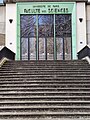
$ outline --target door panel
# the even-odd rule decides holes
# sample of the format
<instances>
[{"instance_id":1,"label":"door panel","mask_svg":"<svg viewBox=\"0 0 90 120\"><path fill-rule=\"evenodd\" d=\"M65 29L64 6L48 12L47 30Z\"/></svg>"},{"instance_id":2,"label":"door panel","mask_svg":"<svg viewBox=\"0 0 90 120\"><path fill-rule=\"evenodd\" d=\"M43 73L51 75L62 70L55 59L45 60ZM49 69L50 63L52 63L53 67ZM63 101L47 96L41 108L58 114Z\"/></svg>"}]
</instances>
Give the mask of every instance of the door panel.
<instances>
[{"instance_id":1,"label":"door panel","mask_svg":"<svg viewBox=\"0 0 90 120\"><path fill-rule=\"evenodd\" d=\"M54 47L53 38L49 37L51 38L47 38L47 60L53 60L54 58L53 59L54 54L53 49L54 51Z\"/></svg>"},{"instance_id":2,"label":"door panel","mask_svg":"<svg viewBox=\"0 0 90 120\"><path fill-rule=\"evenodd\" d=\"M71 55L71 37L67 37L65 38L64 39L64 48L65 56L65 60L70 60L72 56Z\"/></svg>"},{"instance_id":3,"label":"door panel","mask_svg":"<svg viewBox=\"0 0 90 120\"><path fill-rule=\"evenodd\" d=\"M36 38L29 38L30 45L29 49L30 53L29 51L30 55L30 60L36 60Z\"/></svg>"},{"instance_id":4,"label":"door panel","mask_svg":"<svg viewBox=\"0 0 90 120\"><path fill-rule=\"evenodd\" d=\"M36 15L21 15L20 18L21 33L21 60L24 60L22 59L27 60L36 60L36 33L37 29L36 22ZM27 52L22 52L25 51Z\"/></svg>"},{"instance_id":5,"label":"door panel","mask_svg":"<svg viewBox=\"0 0 90 120\"><path fill-rule=\"evenodd\" d=\"M21 41L21 47L22 45L21 50L21 56L22 60L28 60L28 38L22 38Z\"/></svg>"},{"instance_id":6,"label":"door panel","mask_svg":"<svg viewBox=\"0 0 90 120\"><path fill-rule=\"evenodd\" d=\"M57 60L63 60L63 39L61 38L56 38L56 42L57 50Z\"/></svg>"},{"instance_id":7,"label":"door panel","mask_svg":"<svg viewBox=\"0 0 90 120\"><path fill-rule=\"evenodd\" d=\"M39 36L38 34L39 38L39 59L53 60L53 48L54 42L53 44L54 32L54 19L53 15L39 15L38 18L38 26Z\"/></svg>"},{"instance_id":8,"label":"door panel","mask_svg":"<svg viewBox=\"0 0 90 120\"><path fill-rule=\"evenodd\" d=\"M39 60L45 60L45 38L39 38Z\"/></svg>"},{"instance_id":9,"label":"door panel","mask_svg":"<svg viewBox=\"0 0 90 120\"><path fill-rule=\"evenodd\" d=\"M55 15L55 32L56 40L57 54L57 60L61 60L65 59L66 60L71 59L72 55L70 54L72 53L71 48L72 47L71 44L71 15Z\"/></svg>"}]
</instances>

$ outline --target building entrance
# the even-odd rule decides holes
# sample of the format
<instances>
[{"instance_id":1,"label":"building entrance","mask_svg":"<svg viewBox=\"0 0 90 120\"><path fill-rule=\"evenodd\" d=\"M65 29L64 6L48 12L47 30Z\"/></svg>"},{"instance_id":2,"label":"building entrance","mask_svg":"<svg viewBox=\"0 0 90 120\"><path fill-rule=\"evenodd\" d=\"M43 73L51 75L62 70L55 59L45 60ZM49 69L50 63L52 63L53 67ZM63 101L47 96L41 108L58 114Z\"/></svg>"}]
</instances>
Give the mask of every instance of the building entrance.
<instances>
[{"instance_id":1,"label":"building entrance","mask_svg":"<svg viewBox=\"0 0 90 120\"><path fill-rule=\"evenodd\" d=\"M65 60L63 59L68 60L72 59L72 35L71 18L71 14L50 14L51 15L47 14L43 15L21 15L20 18L20 36L21 45L20 43L21 50L20 54L21 56L21 60Z\"/></svg>"}]
</instances>

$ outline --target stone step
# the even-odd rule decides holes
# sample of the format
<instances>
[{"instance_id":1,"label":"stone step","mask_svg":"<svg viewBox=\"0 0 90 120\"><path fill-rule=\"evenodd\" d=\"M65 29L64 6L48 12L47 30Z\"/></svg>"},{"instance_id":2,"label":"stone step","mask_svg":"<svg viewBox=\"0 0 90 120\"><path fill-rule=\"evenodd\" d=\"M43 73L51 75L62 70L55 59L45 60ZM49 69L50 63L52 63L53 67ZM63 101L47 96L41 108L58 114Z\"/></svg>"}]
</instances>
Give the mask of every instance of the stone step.
<instances>
[{"instance_id":1,"label":"stone step","mask_svg":"<svg viewBox=\"0 0 90 120\"><path fill-rule=\"evenodd\" d=\"M3 88L6 84L6 88L7 87L11 86L9 87L13 86L12 87L16 86L20 87L24 86L28 87L32 86L30 87L46 87L51 86L55 88L56 85L58 87L63 86L61 87L66 86L68 86L66 88L70 86L72 87L75 86L75 87L78 86L76 87L83 86L88 86L86 87L90 86L90 81L81 81L83 82L79 81L74 81L72 84L72 81L53 81L55 82L51 81L35 81L31 80L33 81L28 82L30 81L24 82L26 81L22 81L18 82L20 81L14 82L9 82L11 81L7 82L2 81L4 82L0 82L0 86L3 86Z\"/></svg>"},{"instance_id":2,"label":"stone step","mask_svg":"<svg viewBox=\"0 0 90 120\"><path fill-rule=\"evenodd\" d=\"M44 105L49 106L49 105L54 106L54 105L63 106L76 106L74 105L79 106L81 107L82 105L89 106L90 106L90 100L86 101L88 100L81 100L83 101L79 100L70 100L66 101L68 100L61 101L57 100L58 101L54 100L40 100L42 101L34 100L25 100L21 99L23 100L20 100L16 99L18 100L14 99L16 100L11 100L3 101L5 100L1 101L0 102L0 106L4 106L2 107L7 106L12 106L10 105L17 106L22 106L23 105L28 106L26 105L31 106L38 106L42 105L40 106Z\"/></svg>"},{"instance_id":3,"label":"stone step","mask_svg":"<svg viewBox=\"0 0 90 120\"><path fill-rule=\"evenodd\" d=\"M57 118L55 117L40 117L42 118L38 117L37 118L29 117L27 118L23 117L25 118L21 117L12 117L14 118L10 117L8 118L7 116L7 120L24 120L22 119L27 120L60 120L58 119L63 120L72 120L72 118L68 117L61 117L63 118L59 117ZM89 120L90 119L89 115L87 119L87 117L82 117L84 118L81 117L76 118L78 117L73 118L73 120ZM2 117L1 119L0 117L0 120L6 120L6 119Z\"/></svg>"},{"instance_id":4,"label":"stone step","mask_svg":"<svg viewBox=\"0 0 90 120\"><path fill-rule=\"evenodd\" d=\"M80 60L29 60L31 61L25 60L23 60L19 61L21 60L16 60L16 63L17 62L20 63L27 62L25 63L29 62L33 63L34 61L34 63L38 62L42 63L43 61L44 63L47 62L45 63L50 62L57 62L55 63L62 62L67 62L67 63L71 62L69 63L74 62L81 62L79 63L83 62L87 62L86 63L88 62L86 60L82 60L78 59ZM15 61L9 61L9 63L11 63L15 62Z\"/></svg>"},{"instance_id":5,"label":"stone step","mask_svg":"<svg viewBox=\"0 0 90 120\"><path fill-rule=\"evenodd\" d=\"M27 85L36 84L41 85L45 84L49 84L47 85L51 84L49 85L53 84L51 85L56 84L64 84L62 85L67 84L65 85L69 84L83 84L81 85L86 84L88 84L86 83L90 84L90 81L88 80L83 79L85 80L81 79L83 80L65 80L60 79L62 80L56 80L58 79L54 80L42 79L44 80L38 79L36 79L32 80L34 79L29 80L25 80L19 79L21 80L15 80L17 79L13 80L14 79L10 80L3 79L1 80L0 81L0 86L5 84L9 85L7 84L13 84L11 85L16 84L22 84L20 85L24 84L22 85L27 84ZM73 83L71 82L73 81Z\"/></svg>"},{"instance_id":6,"label":"stone step","mask_svg":"<svg viewBox=\"0 0 90 120\"><path fill-rule=\"evenodd\" d=\"M57 96L55 95L60 96L80 96L78 95L82 96L86 97L84 96L89 96L90 94L90 92L57 92L59 93L55 92L6 92L8 93L2 92L4 93L0 93L0 97L9 96L9 97L22 96L20 97L26 96L30 97L30 96L34 97L35 96L47 96L45 97L50 96Z\"/></svg>"},{"instance_id":7,"label":"stone step","mask_svg":"<svg viewBox=\"0 0 90 120\"><path fill-rule=\"evenodd\" d=\"M39 84L12 84L0 85L0 88L8 88L6 87L10 88L14 88L19 87L20 88L33 87L37 88L40 87L44 89L45 88L69 88L69 87L73 88L71 87L75 88L82 87L83 88L87 88L88 87L89 89L90 85L90 84L84 83L85 84L80 83L78 84L74 84L70 83L72 84L65 84L67 85L63 84L41 84L43 85Z\"/></svg>"},{"instance_id":8,"label":"stone step","mask_svg":"<svg viewBox=\"0 0 90 120\"><path fill-rule=\"evenodd\" d=\"M0 81L0 86L5 84L9 85L10 84L14 85L12 84L18 84L23 85L21 84L25 85L23 84L30 85L34 84L37 85L35 84L40 85L47 85L51 84L49 85L58 84L59 85L60 84L64 85L65 83L66 85L69 84L83 84L81 85L86 84L90 85L90 81L88 80L84 81L86 80L79 81L75 80L77 81L73 81L73 83L72 82L72 80L66 81L68 80L65 81L61 80L53 81L55 80L48 81L50 80L44 80L40 81L42 80L33 81L33 78L32 80L26 81L12 81L14 80L10 81L3 81L5 80Z\"/></svg>"},{"instance_id":9,"label":"stone step","mask_svg":"<svg viewBox=\"0 0 90 120\"><path fill-rule=\"evenodd\" d=\"M10 112L0 113L0 118L5 117L21 117L25 118L23 117L27 118L30 117L28 118L33 117L33 118L38 117L58 117L56 118L61 117L59 118L66 117L78 117L76 118L81 117L86 117L84 118L89 117L90 117L90 113L89 115L90 112L76 112L72 111L74 112L68 112L70 111L66 112L61 111L63 112L50 112L46 111L48 112L17 112L19 113L14 112Z\"/></svg>"},{"instance_id":10,"label":"stone step","mask_svg":"<svg viewBox=\"0 0 90 120\"><path fill-rule=\"evenodd\" d=\"M43 75L39 74L41 75L35 74L37 75L33 74L29 75L31 74L24 74L24 76L22 72L22 74L18 74L14 75L10 76L12 75L1 75L0 78L8 78L6 79L11 78L39 78L37 77L42 78L42 77L45 78L49 78L53 77L51 78L55 77L53 78L63 77L61 78L65 77L69 77L67 78L74 77L78 77L78 80L81 76L82 78L85 77L87 78L90 77L90 74L67 74L69 75L63 74L59 75L59 74L56 75L55 73L53 76L53 72L51 76L50 74L46 75L42 74Z\"/></svg>"},{"instance_id":11,"label":"stone step","mask_svg":"<svg viewBox=\"0 0 90 120\"><path fill-rule=\"evenodd\" d=\"M12 92L16 91L14 92L23 91L21 92L27 91L25 92L30 91L69 91L67 92L72 91L83 91L81 92L85 91L88 92L86 91L90 91L90 88L81 88L83 87L79 88L81 87L77 88L72 88L74 87L70 88L43 88L45 89L38 87L40 88L32 88L34 87L30 88L22 88L16 87L18 88L0 88L0 92L8 92L8 91Z\"/></svg>"},{"instance_id":12,"label":"stone step","mask_svg":"<svg viewBox=\"0 0 90 120\"><path fill-rule=\"evenodd\" d=\"M90 91L57 91L59 92L55 91L36 91L38 92L34 91L27 91L29 92L25 91L24 92L22 91L9 91L11 92L8 91L6 92L4 92L0 93L0 95L11 95L12 93L12 95L16 94L25 95L23 94L31 95L29 94L33 95L36 94L34 95L39 94L39 95L46 94L44 95L48 94L52 94L55 95L64 94L62 95L67 94L90 94Z\"/></svg>"},{"instance_id":13,"label":"stone step","mask_svg":"<svg viewBox=\"0 0 90 120\"><path fill-rule=\"evenodd\" d=\"M27 105L27 106L23 104L22 106L21 106L16 105L18 106L14 105L9 106L11 105L1 107L3 106L0 106L0 111L1 113L2 111L1 110L6 110L4 109L9 110L21 110L19 109L23 110L28 109L26 110L35 109L39 110L40 109L44 110L47 109L45 110L50 109L64 109L62 110L67 109L77 109L75 110L84 109L90 110L90 106L89 105L85 106L86 105L80 106L73 106L75 105L71 106L67 106L69 105L65 106L67 105L61 106L55 105L55 104L51 106L51 105L46 106L48 105L40 105L42 106L38 105L30 105L32 106ZM82 110L80 110L80 111L81 111Z\"/></svg>"},{"instance_id":14,"label":"stone step","mask_svg":"<svg viewBox=\"0 0 90 120\"><path fill-rule=\"evenodd\" d=\"M37 63L41 64L45 63L43 64L47 63L45 64L52 63L58 64L59 62L59 64L66 63L67 64L76 63L74 64L78 63L82 63L86 64L89 63L85 60L36 60L38 61L34 60L29 60L31 61L25 60L23 60L19 61L21 60L18 60L14 61L8 61L8 64L25 64L23 63L27 64L27 63L31 64L29 63L34 64L39 64ZM7 63L7 62L6 61L6 63Z\"/></svg>"},{"instance_id":15,"label":"stone step","mask_svg":"<svg viewBox=\"0 0 90 120\"><path fill-rule=\"evenodd\" d=\"M61 108L66 109L68 108L71 109L69 108L74 109L80 109L78 108L82 109L80 108L84 109L82 108L86 109L85 108L90 110L90 101L40 101L42 102L38 101L18 101L12 100L14 101L6 100L8 101L3 102L5 101L1 102L0 103L0 110L4 108L4 109L7 108L23 108L21 107L25 108L29 108L27 107L33 108L37 108L37 109L41 107L44 108L44 107L48 108L52 107L51 108L55 107L53 108L58 108L56 107L63 109Z\"/></svg>"},{"instance_id":16,"label":"stone step","mask_svg":"<svg viewBox=\"0 0 90 120\"><path fill-rule=\"evenodd\" d=\"M21 94L17 95L17 97L16 97L16 94L13 94L13 95L12 94L9 94L8 93L3 95L0 95L0 97L1 99L5 99L6 98L6 99L10 99L11 96L11 99L15 99L18 98L18 99L21 99L22 96L22 99L25 99L26 100L27 99L28 100L29 99L29 100L34 100L35 99L35 100L44 100L45 99L45 100L49 100L52 99L53 100L53 98L52 95L41 95L40 93L39 97L37 97L38 96L38 94L37 95L31 95L31 96L28 93L27 98L26 95L21 95ZM65 94L57 95L57 94L56 95L53 95L55 97L55 99L57 102L58 100L63 100L63 99L66 99L66 100L73 99L77 100L77 99L79 100L79 99L82 100L82 99L85 99L85 100L90 100L90 98L88 94L84 94L84 93L83 94L76 94L74 93L74 95L72 95L68 93L68 94L66 94L67 98L65 97ZM86 95L83 97L83 95ZM49 98L48 96L50 96ZM60 96L62 96L60 97ZM79 97L79 96L81 96ZM39 97L41 97L39 98ZM75 97L77 97L75 98ZM11 95L12 95L12 96ZM69 96L69 97L68 96ZM26 98L25 97L26 97ZM45 98L46 97L46 98Z\"/></svg>"},{"instance_id":17,"label":"stone step","mask_svg":"<svg viewBox=\"0 0 90 120\"><path fill-rule=\"evenodd\" d=\"M25 119L30 120L34 119L34 120L38 118L39 119L47 118L47 119L51 118L53 120L53 118L58 118L58 120L62 120L64 117L64 120L67 118L72 118L72 120L74 120L74 118L90 118L90 70L90 66L87 61L77 60L72 60L65 61L67 60L63 61L11 61L4 64L2 68L0 68L0 116L0 120L5 119L5 118L14 120L16 118L21 120L25 118Z\"/></svg>"},{"instance_id":18,"label":"stone step","mask_svg":"<svg viewBox=\"0 0 90 120\"><path fill-rule=\"evenodd\" d=\"M44 62L36 61L38 62L34 61L35 62L28 61L30 62L26 61L12 61L14 62L11 61L6 63L4 66L9 66L7 65L14 66L49 66L47 65L52 66L50 65L55 66L59 66L57 65L61 66L65 66L66 65L67 66L78 65L76 66L80 65L84 65L82 66L87 65L88 65L88 62L86 61L78 61L76 60L75 62L71 61L70 62L66 61L56 61L58 62L50 61L45 61L47 62L43 61Z\"/></svg>"},{"instance_id":19,"label":"stone step","mask_svg":"<svg viewBox=\"0 0 90 120\"><path fill-rule=\"evenodd\" d=\"M4 73L6 71L7 73L7 69L9 73L9 71L12 72L10 71L14 72L23 71L23 69L26 71L39 71L37 70L44 71L48 71L46 70L51 71L58 71L58 72L62 71L69 72L70 70L73 71L71 70L76 71L74 72L79 71L89 71L90 69L90 68L89 68L85 66L85 67L86 68L82 67L77 66L79 67L75 66L77 67L72 67L72 70L71 68L71 67L65 67L65 68L57 66L59 67L55 68L57 67L50 67L52 68L48 67L41 67L43 68L38 67L40 68L36 67L38 68L33 67L35 68L31 67L28 66L26 69L25 67L19 68L20 67L16 68L15 67L9 68L7 67L1 68L0 72L1 70L0 74L3 70Z\"/></svg>"},{"instance_id":20,"label":"stone step","mask_svg":"<svg viewBox=\"0 0 90 120\"><path fill-rule=\"evenodd\" d=\"M65 71L67 72L61 71L62 72L56 71L50 71L52 72L48 71L44 72L46 71L27 71L23 72L25 71L21 72L18 71L17 73L8 73L10 72L6 73L0 73L0 75L5 76L13 76L20 75L18 76L23 75L23 76L26 75L24 76L29 75L29 76L32 75L66 75L64 76L68 75L72 76L70 75L77 75L75 76L79 75L81 76L82 75L89 75L90 71L76 71L78 72L73 71L69 72Z\"/></svg>"},{"instance_id":21,"label":"stone step","mask_svg":"<svg viewBox=\"0 0 90 120\"><path fill-rule=\"evenodd\" d=\"M23 72L23 70L28 72L29 71L34 71L32 72L40 70L41 73L43 71L48 72L46 71L50 72L48 71L52 72L51 71L57 72L55 71L62 72L71 72L69 71L74 72L78 72L79 70L79 72L83 71L81 72L88 71L86 72L90 71L90 68L86 67L87 66L83 67L78 67L80 66L76 67L78 66L74 67L69 67L71 66L67 67L63 68L65 67L58 67L60 66L56 67L41 67L43 68L38 67L40 68L36 67L38 68L32 67L27 66L29 67L25 68L27 67L21 67L23 68L20 67L16 67L18 68L12 67L13 68L9 67L11 68L5 67L4 67L0 69L0 73L7 72L5 73L10 72L16 72L14 73L19 72Z\"/></svg>"},{"instance_id":22,"label":"stone step","mask_svg":"<svg viewBox=\"0 0 90 120\"><path fill-rule=\"evenodd\" d=\"M70 65L65 64L67 65L52 65L54 64L50 65L41 65L43 66L39 65L37 65L33 64L35 65L30 64L25 66L26 65L21 64L23 65L18 64L20 65L15 65L11 64L13 65L6 64L1 67L3 68L0 68L1 70L6 69L23 69L21 68L28 69L34 69L32 68L36 69L40 68L38 69L45 69L43 68L48 69L48 68L52 69L50 68L55 69L53 68L58 69L64 69L68 67L69 69L73 68L71 69L80 69L78 68L82 69L86 69L86 68L90 69L90 68L89 64L84 64L80 65L76 64L78 65L72 65L74 64Z\"/></svg>"},{"instance_id":23,"label":"stone step","mask_svg":"<svg viewBox=\"0 0 90 120\"><path fill-rule=\"evenodd\" d=\"M41 112L41 111L46 113L49 112L63 112L61 111L65 112L69 112L67 111L71 112L75 111L73 112L90 112L90 106L84 106L84 104L82 108L82 106L55 106L57 105L51 106L23 106L25 105L21 106L15 106L11 105L13 106L9 106L5 107L7 106L1 107L0 108L0 113L11 112L13 111L13 113L16 112L14 113L22 112L26 112L30 113L28 112L32 113L32 111L37 112Z\"/></svg>"},{"instance_id":24,"label":"stone step","mask_svg":"<svg viewBox=\"0 0 90 120\"><path fill-rule=\"evenodd\" d=\"M40 63L42 64L38 63L17 63L13 64L15 63L10 64L8 63L3 65L6 66L10 66L8 65L13 66L66 66L64 65L69 66L74 66L72 65L77 66L86 66L84 65L88 66L89 63L83 63L85 62L79 63L73 63L67 64L69 63L62 63L64 62L60 63L55 63L51 62L53 63Z\"/></svg>"},{"instance_id":25,"label":"stone step","mask_svg":"<svg viewBox=\"0 0 90 120\"><path fill-rule=\"evenodd\" d=\"M69 71L75 72L87 72L85 71L89 72L90 71L89 67L88 69L86 68L78 68L80 69L75 68L71 69L73 68L67 68L69 69L63 68L38 68L40 69L36 68L16 68L8 69L7 67L7 70L5 69L0 70L0 73L14 73L23 72L23 70L26 72L38 72L38 70L41 72L48 72L46 71L50 72L48 71L52 72L50 71L55 72L71 72ZM74 71L72 71L72 70L73 70Z\"/></svg>"},{"instance_id":26,"label":"stone step","mask_svg":"<svg viewBox=\"0 0 90 120\"><path fill-rule=\"evenodd\" d=\"M35 101L36 100L41 102L43 100L50 101L48 100L61 101L63 100L64 102L65 100L69 101L73 100L71 101L78 101L76 100L81 101L90 101L90 96L86 95L87 96L76 95L78 96L74 95L76 96L69 96L71 95L65 96L60 96L62 95L58 96L60 95L56 96L57 95L53 96L0 96L0 101L5 101L10 100L14 101L15 100L20 101L18 100L23 101L23 100L26 101L26 100Z\"/></svg>"},{"instance_id":27,"label":"stone step","mask_svg":"<svg viewBox=\"0 0 90 120\"><path fill-rule=\"evenodd\" d=\"M78 65L73 64L69 65L70 64L55 64L51 63L53 64L45 64L47 65L43 64L39 65L41 64L22 64L20 65L21 64L17 65L12 64L12 65L7 64L3 65L1 69L4 68L6 68L11 69L8 67L12 66L10 67L19 68L44 68L42 67L49 68L63 68L67 67L65 68L69 67L73 67L71 68L77 67L77 68L81 67L81 68L85 67L90 68L90 66L87 64L76 64Z\"/></svg>"},{"instance_id":28,"label":"stone step","mask_svg":"<svg viewBox=\"0 0 90 120\"><path fill-rule=\"evenodd\" d=\"M64 76L65 77L61 76L58 77L55 75L53 76L49 77L51 76L47 77L27 77L24 79L21 77L22 78L18 77L14 78L16 77L4 78L5 77L1 78L0 76L0 81L13 81L11 82L16 81L33 81L31 80L36 81L73 81L71 80L76 81L89 81L90 80L89 76L80 77L78 76L74 77L70 77Z\"/></svg>"}]
</instances>

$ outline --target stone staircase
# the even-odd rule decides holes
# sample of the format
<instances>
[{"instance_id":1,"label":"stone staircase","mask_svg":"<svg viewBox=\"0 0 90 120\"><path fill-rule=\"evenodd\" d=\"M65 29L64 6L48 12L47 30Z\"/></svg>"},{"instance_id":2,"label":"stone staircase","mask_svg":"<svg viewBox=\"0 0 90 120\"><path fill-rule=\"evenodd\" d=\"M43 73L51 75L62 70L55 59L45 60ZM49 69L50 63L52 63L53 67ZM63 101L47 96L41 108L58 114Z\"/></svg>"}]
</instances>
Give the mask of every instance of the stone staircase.
<instances>
[{"instance_id":1,"label":"stone staircase","mask_svg":"<svg viewBox=\"0 0 90 120\"><path fill-rule=\"evenodd\" d=\"M10 61L5 63L0 70L0 120L4 120L8 119L9 120L90 120L90 66L86 61L76 60L66 60L62 61Z\"/></svg>"}]
</instances>

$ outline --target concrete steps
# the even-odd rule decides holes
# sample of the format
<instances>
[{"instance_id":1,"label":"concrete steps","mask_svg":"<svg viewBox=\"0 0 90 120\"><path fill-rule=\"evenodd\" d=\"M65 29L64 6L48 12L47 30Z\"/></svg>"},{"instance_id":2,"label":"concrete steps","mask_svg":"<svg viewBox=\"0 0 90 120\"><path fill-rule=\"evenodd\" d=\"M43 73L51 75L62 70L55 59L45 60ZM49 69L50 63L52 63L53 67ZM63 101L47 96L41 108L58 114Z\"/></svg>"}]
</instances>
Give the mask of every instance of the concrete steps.
<instances>
[{"instance_id":1,"label":"concrete steps","mask_svg":"<svg viewBox=\"0 0 90 120\"><path fill-rule=\"evenodd\" d=\"M8 119L13 120L65 120L90 120L90 66L86 61L80 60L66 60L62 61L10 61L4 64L0 70L0 120Z\"/></svg>"}]
</instances>

